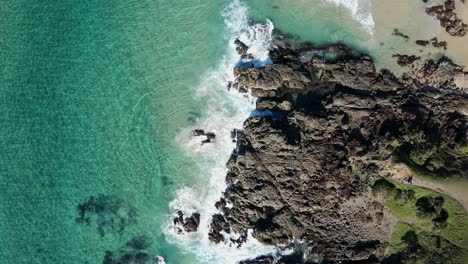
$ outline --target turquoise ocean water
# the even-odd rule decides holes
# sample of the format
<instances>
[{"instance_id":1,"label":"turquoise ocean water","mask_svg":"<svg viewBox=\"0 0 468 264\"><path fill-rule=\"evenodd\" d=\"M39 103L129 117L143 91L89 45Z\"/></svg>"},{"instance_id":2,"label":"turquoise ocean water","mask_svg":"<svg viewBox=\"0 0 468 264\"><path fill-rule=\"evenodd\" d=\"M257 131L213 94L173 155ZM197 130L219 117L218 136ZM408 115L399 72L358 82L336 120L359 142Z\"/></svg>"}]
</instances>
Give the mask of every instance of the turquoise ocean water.
<instances>
[{"instance_id":1,"label":"turquoise ocean water","mask_svg":"<svg viewBox=\"0 0 468 264\"><path fill-rule=\"evenodd\" d=\"M260 0L238 1L223 0L217 1L183 0L71 1L3 0L0 8L0 263L102 263L104 259L134 258L154 256L154 262L178 263L226 263L236 260L224 258L228 251L237 256L271 250L252 243L242 254L233 249L211 246L203 234L177 235L171 229L169 215L186 204L193 202L189 209L209 213L207 206L215 202L223 188L224 165L230 152L228 130L240 126L252 107L252 100L227 93L223 85L237 59L229 46L236 34L243 34L249 44L256 48L259 54L267 50L272 27L266 19L271 19L281 30L318 43L343 42L359 47L366 38L365 30L348 14L326 5L317 7L317 17L299 13L292 16L285 5ZM220 133L218 143L203 149L189 136L191 127L200 126ZM319 18L319 9L331 15L325 20ZM264 24L248 24L248 17L252 17Z\"/></svg>"},{"instance_id":2,"label":"turquoise ocean water","mask_svg":"<svg viewBox=\"0 0 468 264\"><path fill-rule=\"evenodd\" d=\"M0 263L101 263L106 251L119 250L132 237L146 235L154 242L147 251L157 255L164 255L168 263L189 263L190 256L180 256L177 248L164 242L160 227L175 189L184 182L191 171L193 161L184 157L174 138L179 128L187 126L200 112L202 101L195 97L194 85L206 69L215 65L224 50L223 23L220 14L224 2L192 0L176 1L37 1L7 0L2 2L0 9L0 105L1 109L0 122L0 176ZM119 203L136 208L136 223L128 225L122 234L111 228L102 237L97 230L97 214L91 213L91 225L76 223L77 205L100 195L108 197L104 204ZM119 212L110 213L110 217L119 222Z\"/></svg>"}]
</instances>

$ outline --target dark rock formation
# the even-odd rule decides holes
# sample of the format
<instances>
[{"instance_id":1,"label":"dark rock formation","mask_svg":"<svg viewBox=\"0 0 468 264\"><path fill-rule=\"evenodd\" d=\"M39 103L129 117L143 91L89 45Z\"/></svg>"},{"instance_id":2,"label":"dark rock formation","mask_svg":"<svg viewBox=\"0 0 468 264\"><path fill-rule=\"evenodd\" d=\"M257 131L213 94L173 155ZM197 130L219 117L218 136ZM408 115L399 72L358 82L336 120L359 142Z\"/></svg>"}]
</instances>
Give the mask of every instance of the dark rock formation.
<instances>
[{"instance_id":1,"label":"dark rock formation","mask_svg":"<svg viewBox=\"0 0 468 264\"><path fill-rule=\"evenodd\" d=\"M467 30L467 26L462 20L458 18L456 13L454 12L455 8L455 2L452 0L448 0L442 5L433 6L426 9L426 13L437 18L439 21L441 26L445 28L445 29L450 35L455 36L461 37L466 35Z\"/></svg>"},{"instance_id":2,"label":"dark rock formation","mask_svg":"<svg viewBox=\"0 0 468 264\"><path fill-rule=\"evenodd\" d=\"M406 55L396 54L391 57L396 57L398 65L402 66L406 66L410 64L413 64L415 61L420 60L420 57L413 55Z\"/></svg>"},{"instance_id":3,"label":"dark rock formation","mask_svg":"<svg viewBox=\"0 0 468 264\"><path fill-rule=\"evenodd\" d=\"M428 60L423 63L420 67L412 68L409 72L404 74L402 79L400 80L406 86L413 87L411 86L421 87L426 86L439 87L439 89L444 89L448 88L455 89L456 87L455 82L455 78L467 74L463 72L463 67L455 64L447 58L443 57L436 62L433 60ZM457 102L461 101L460 100L460 95L457 95ZM452 102L447 101L451 106Z\"/></svg>"},{"instance_id":4,"label":"dark rock formation","mask_svg":"<svg viewBox=\"0 0 468 264\"><path fill-rule=\"evenodd\" d=\"M286 62L266 65L264 68L237 68L233 71L238 78L237 83L239 88L246 92L250 92L254 97L281 97L289 93L304 93L314 91L322 93L332 89L337 85L346 86L352 88L370 90L392 90L398 88L399 85L394 76L385 72L377 73L373 64L370 58L366 56L354 57L345 60L335 61L328 61L321 57L316 56L311 52L304 52L299 55L287 50L275 50L272 55L273 61L277 60ZM313 58L303 63L300 60L308 57ZM346 54L342 56L353 56L353 54ZM283 53L286 57L280 58Z\"/></svg>"},{"instance_id":5,"label":"dark rock formation","mask_svg":"<svg viewBox=\"0 0 468 264\"><path fill-rule=\"evenodd\" d=\"M236 50L239 55L241 55L241 59L247 60L251 60L254 59L253 55L249 53L248 52L248 46L244 43L238 39L236 39L234 43L236 46Z\"/></svg>"},{"instance_id":6,"label":"dark rock formation","mask_svg":"<svg viewBox=\"0 0 468 264\"><path fill-rule=\"evenodd\" d=\"M447 48L447 42L445 41L440 41L435 37L431 39L430 39L432 46L436 48L443 48L445 51Z\"/></svg>"},{"instance_id":7,"label":"dark rock formation","mask_svg":"<svg viewBox=\"0 0 468 264\"><path fill-rule=\"evenodd\" d=\"M216 137L216 135L214 133L210 132L206 133L205 132L206 139L202 140L201 144L210 143L214 142L214 141Z\"/></svg>"},{"instance_id":8,"label":"dark rock formation","mask_svg":"<svg viewBox=\"0 0 468 264\"><path fill-rule=\"evenodd\" d=\"M220 214L216 214L212 216L211 228L209 234L209 238L212 242L218 243L225 240L222 234L222 232L229 234L230 232L230 227L223 216Z\"/></svg>"},{"instance_id":9,"label":"dark rock formation","mask_svg":"<svg viewBox=\"0 0 468 264\"><path fill-rule=\"evenodd\" d=\"M430 43L434 48L443 48L445 51L447 48L447 42L445 41L440 41L435 37L429 40L417 40L414 42L418 45L422 46L426 46Z\"/></svg>"},{"instance_id":10,"label":"dark rock formation","mask_svg":"<svg viewBox=\"0 0 468 264\"><path fill-rule=\"evenodd\" d=\"M256 101L256 109L261 110L272 110L289 111L293 108L293 103L291 99L285 98L262 98Z\"/></svg>"},{"instance_id":11,"label":"dark rock formation","mask_svg":"<svg viewBox=\"0 0 468 264\"><path fill-rule=\"evenodd\" d=\"M431 41L423 40L417 40L414 42L418 45L423 46L427 46L430 42Z\"/></svg>"},{"instance_id":12,"label":"dark rock formation","mask_svg":"<svg viewBox=\"0 0 468 264\"><path fill-rule=\"evenodd\" d=\"M125 201L116 196L106 195L100 195L96 197L92 196L85 202L77 206L78 216L76 220L77 223L82 223L90 225L93 219L96 221L98 231L100 236L104 236L106 232L115 232L119 234L122 234L128 226L136 224L137 213L136 209Z\"/></svg>"},{"instance_id":13,"label":"dark rock formation","mask_svg":"<svg viewBox=\"0 0 468 264\"><path fill-rule=\"evenodd\" d=\"M200 136L205 135L205 134L204 130L200 129L193 129L192 131L192 135L195 136Z\"/></svg>"},{"instance_id":14,"label":"dark rock formation","mask_svg":"<svg viewBox=\"0 0 468 264\"><path fill-rule=\"evenodd\" d=\"M192 136L205 136L206 138L201 141L201 143L202 145L206 143L210 143L214 142L214 141L216 137L215 133L211 132L205 132L204 130L200 129L192 129Z\"/></svg>"},{"instance_id":15,"label":"dark rock formation","mask_svg":"<svg viewBox=\"0 0 468 264\"><path fill-rule=\"evenodd\" d=\"M212 140L214 140L216 137L215 133L211 132L209 132L205 134L207 138L207 139Z\"/></svg>"},{"instance_id":16,"label":"dark rock formation","mask_svg":"<svg viewBox=\"0 0 468 264\"><path fill-rule=\"evenodd\" d=\"M188 217L184 217L184 214L180 211L178 211L176 217L174 217L173 222L176 226L180 226L186 232L196 232L200 223L200 214L198 213L197 212ZM183 231L179 227L178 232L180 233Z\"/></svg>"},{"instance_id":17,"label":"dark rock formation","mask_svg":"<svg viewBox=\"0 0 468 264\"><path fill-rule=\"evenodd\" d=\"M227 165L229 170L226 179L228 187L217 207L223 213L213 216L209 238L216 243L224 241L223 233L236 232L241 238L234 242L241 243L246 239L248 229L252 229L254 237L265 244L282 244L294 239L317 242L315 247L327 263L337 261L368 263L374 263L382 257L389 238L393 221L391 216L382 206L375 206L377 202L369 191L369 181L386 172L380 168L382 162L392 158L395 142L404 142L406 136L417 131L425 135L435 144L445 144L449 146L466 141L466 116L457 113L462 105L466 105L466 94L454 85L454 76L463 73L461 68L445 59L425 62L417 74L406 74L401 79L386 71L377 72L371 59L339 45L317 48L308 45L294 50L280 47L272 50L269 55L274 63L261 68L238 68L234 69L238 85L260 99L257 105L262 109L271 109L274 114L266 116L254 116L245 121L243 132L237 131L237 147ZM293 98L287 110L279 108L278 102L283 102L285 98ZM269 256L243 263L272 263ZM234 206L228 208L226 201Z\"/></svg>"},{"instance_id":18,"label":"dark rock formation","mask_svg":"<svg viewBox=\"0 0 468 264\"><path fill-rule=\"evenodd\" d=\"M398 30L400 29L395 28L393 31L392 35L399 36L407 40L409 39L409 36L404 34L403 33Z\"/></svg>"}]
</instances>

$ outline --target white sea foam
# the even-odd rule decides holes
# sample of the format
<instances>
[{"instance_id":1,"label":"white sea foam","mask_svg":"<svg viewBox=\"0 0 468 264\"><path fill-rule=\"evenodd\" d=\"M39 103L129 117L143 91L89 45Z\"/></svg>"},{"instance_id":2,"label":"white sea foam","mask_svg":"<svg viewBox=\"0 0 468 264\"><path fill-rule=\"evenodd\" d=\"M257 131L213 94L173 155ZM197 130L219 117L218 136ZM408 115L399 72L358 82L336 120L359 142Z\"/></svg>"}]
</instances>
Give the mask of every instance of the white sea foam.
<instances>
[{"instance_id":1,"label":"white sea foam","mask_svg":"<svg viewBox=\"0 0 468 264\"><path fill-rule=\"evenodd\" d=\"M203 117L197 120L196 127L216 134L215 143L200 145L200 137L192 137L191 132L192 127L185 128L178 134L176 141L180 143L189 155L194 157L199 165L202 176L193 175L196 179L196 184L179 189L176 194L176 198L169 204L172 214L180 210L188 217L195 212L200 213L200 224L197 232L189 233L178 233L177 229L172 220L172 215L168 217L166 224L163 229L168 241L197 255L197 262L206 263L235 263L241 260L264 254L273 252L276 248L261 244L253 238L250 231L247 240L240 248L225 243L213 244L208 238L208 233L210 228L211 216L219 212L214 205L220 198L226 187L225 179L227 171L226 163L235 145L232 141L230 132L235 128L241 128L244 121L254 109L254 98L226 89L227 82L234 81L233 68L241 59L235 50L234 40L237 38L249 46L249 52L257 59L256 63L261 65L269 63L268 52L272 38L273 24L269 21L265 24L249 24L247 6L238 0L233 0L223 11L223 15L229 42L229 48L217 68L207 72L197 90L199 96L206 98L207 102ZM233 238L234 234L223 234Z\"/></svg>"},{"instance_id":2,"label":"white sea foam","mask_svg":"<svg viewBox=\"0 0 468 264\"><path fill-rule=\"evenodd\" d=\"M158 264L166 264L165 259L161 256L157 256Z\"/></svg>"},{"instance_id":3,"label":"white sea foam","mask_svg":"<svg viewBox=\"0 0 468 264\"><path fill-rule=\"evenodd\" d=\"M374 25L375 25L372 14L371 0L325 0L326 2L330 2L335 3L337 7L343 6L349 10L353 16L363 27L368 33L373 34L374 30Z\"/></svg>"}]
</instances>

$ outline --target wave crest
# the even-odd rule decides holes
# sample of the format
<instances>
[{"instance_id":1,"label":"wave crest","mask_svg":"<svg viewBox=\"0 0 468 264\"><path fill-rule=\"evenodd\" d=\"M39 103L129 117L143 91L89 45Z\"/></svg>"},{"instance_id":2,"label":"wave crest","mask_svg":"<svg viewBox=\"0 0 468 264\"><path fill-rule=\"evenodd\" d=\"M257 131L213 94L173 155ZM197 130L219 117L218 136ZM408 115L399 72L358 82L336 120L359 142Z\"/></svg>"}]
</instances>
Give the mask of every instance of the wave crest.
<instances>
[{"instance_id":1,"label":"wave crest","mask_svg":"<svg viewBox=\"0 0 468 264\"><path fill-rule=\"evenodd\" d=\"M374 29L375 23L373 19L372 13L371 0L325 0L326 2L330 2L335 3L337 7L342 6L348 9L356 20L360 23L369 34L374 34Z\"/></svg>"},{"instance_id":2,"label":"wave crest","mask_svg":"<svg viewBox=\"0 0 468 264\"><path fill-rule=\"evenodd\" d=\"M248 7L239 0L233 0L225 8L222 13L226 30L226 38L229 42L229 47L216 69L211 69L207 71L197 89L198 95L204 97L207 102L201 118L196 121L195 127L216 133L215 143L200 145L200 138L191 136L192 127L185 128L177 135L176 139L189 156L195 159L203 176L192 175L196 180L195 186L186 186L179 189L176 193L176 197L169 205L171 213L167 218L163 231L168 241L176 244L192 253L196 254L201 263L235 263L241 260L256 256L273 252L275 247L263 245L253 238L250 232L246 242L239 248L224 243L214 244L209 240L208 235L210 228L211 216L219 212L214 205L221 197L223 192L226 188L225 177L227 172L226 163L236 145L232 141L230 132L235 128L240 128L245 120L254 109L254 98L226 89L227 83L234 80L233 67L242 60L236 51L235 40L239 39L249 47L248 51L256 58L256 62L261 65L269 63L268 54L272 40L273 25L270 20L263 24L250 22L248 18ZM177 232L177 228L172 220L177 211L182 211L186 217L196 212L200 213L200 224L197 231L192 233ZM235 234L225 234L228 241Z\"/></svg>"}]
</instances>

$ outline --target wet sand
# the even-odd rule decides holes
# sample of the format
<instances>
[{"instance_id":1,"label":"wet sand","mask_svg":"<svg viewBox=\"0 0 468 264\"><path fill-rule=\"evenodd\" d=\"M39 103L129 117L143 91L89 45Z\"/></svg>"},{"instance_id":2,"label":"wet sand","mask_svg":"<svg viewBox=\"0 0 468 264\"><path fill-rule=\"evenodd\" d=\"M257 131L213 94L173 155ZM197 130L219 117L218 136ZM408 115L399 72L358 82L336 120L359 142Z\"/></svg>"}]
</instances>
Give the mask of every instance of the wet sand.
<instances>
[{"instance_id":1,"label":"wet sand","mask_svg":"<svg viewBox=\"0 0 468 264\"><path fill-rule=\"evenodd\" d=\"M385 59L381 64L391 69L397 64L390 61L391 56L391 52L421 56L423 59L428 58L437 58L444 55L450 58L456 63L468 67L468 35L461 37L450 36L440 24L436 18L425 13L425 8L436 5L441 4L445 1L432 1L426 4L421 1L416 1L398 0L388 1L372 0L372 11L375 23L375 38L382 43L382 55ZM439 41L447 41L448 45L447 50L433 48L430 44L425 47L414 44L416 40L428 40L436 36ZM455 1L456 6L455 13L466 23L468 23L468 3L464 4L459 0ZM409 36L408 40L392 34L394 28L398 29L404 34Z\"/></svg>"},{"instance_id":2,"label":"wet sand","mask_svg":"<svg viewBox=\"0 0 468 264\"><path fill-rule=\"evenodd\" d=\"M374 39L379 42L380 46L377 52L381 57L375 59L380 67L388 68L396 73L403 71L401 67L397 65L396 60L392 55L397 54L411 54L422 57L424 59L432 57L442 52L431 47L422 47L415 44L415 40L422 39L426 40L434 37L434 28L436 25L435 20L424 13L425 7L423 1L416 1L398 0L388 1L372 0L372 12L375 24L374 29ZM398 29L403 34L409 37L407 39L393 34L394 29Z\"/></svg>"},{"instance_id":3,"label":"wet sand","mask_svg":"<svg viewBox=\"0 0 468 264\"><path fill-rule=\"evenodd\" d=\"M465 66L465 71L468 71L468 34L463 37L454 37L449 35L439 24L436 33L437 37L441 40L447 41L448 45L447 56L453 60L457 63ZM460 19L462 19L465 24L468 24L468 2L464 4L457 0L455 3L455 11ZM468 88L468 86L463 86Z\"/></svg>"},{"instance_id":4,"label":"wet sand","mask_svg":"<svg viewBox=\"0 0 468 264\"><path fill-rule=\"evenodd\" d=\"M456 63L465 66L468 71L468 47L468 36L460 37L450 36L440 25L439 21L425 12L426 8L444 3L444 0L429 0L428 4L420 0L409 1L405 0L384 1L380 0L358 0L360 7L354 15L350 7L338 1L326 0L304 0L290 1L272 0L267 2L251 0L253 6L263 11L265 16L272 19L278 29L298 36L303 40L310 41L316 44L325 44L333 42L343 43L362 50L371 55L378 69L387 68L397 75L407 72L408 68L399 66L396 58L392 55L399 54L414 55L421 58L420 62L429 59L438 59L443 56L447 56ZM435 37L440 41L447 41L449 49L436 48L431 45L423 46L415 44L416 40L429 40ZM468 24L468 3L462 4L460 0L455 0L456 7L455 11L462 20ZM360 19L366 18L371 12L374 23L374 29L371 33L366 30L365 23L359 23ZM393 35L394 29L398 29L403 34L409 38ZM466 82L458 81L466 87Z\"/></svg>"}]
</instances>

